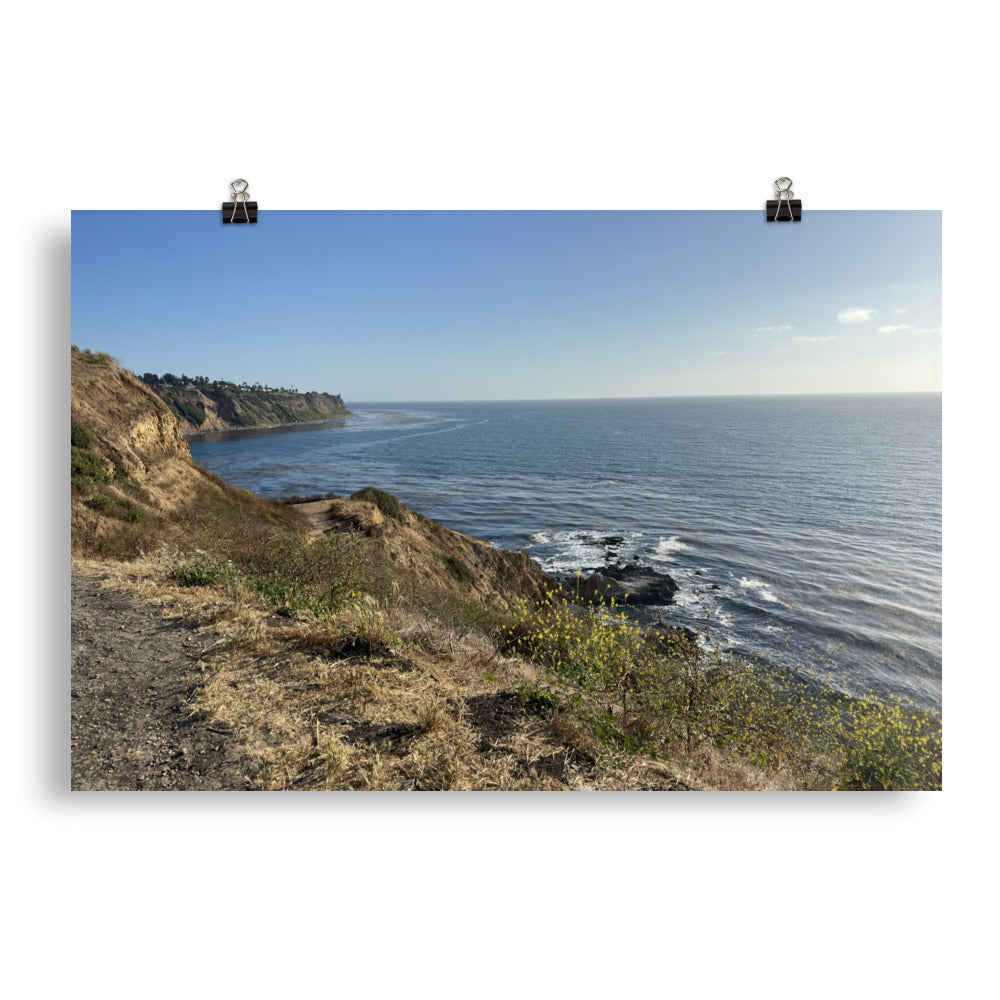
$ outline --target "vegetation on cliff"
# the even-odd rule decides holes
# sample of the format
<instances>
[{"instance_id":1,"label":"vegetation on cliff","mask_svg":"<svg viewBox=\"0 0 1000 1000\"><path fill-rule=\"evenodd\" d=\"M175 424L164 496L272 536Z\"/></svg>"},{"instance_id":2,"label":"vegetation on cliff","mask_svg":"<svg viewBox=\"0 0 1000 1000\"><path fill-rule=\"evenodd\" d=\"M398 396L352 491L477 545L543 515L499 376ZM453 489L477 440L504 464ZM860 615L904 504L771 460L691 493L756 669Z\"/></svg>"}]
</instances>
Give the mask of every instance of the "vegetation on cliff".
<instances>
[{"instance_id":1,"label":"vegetation on cliff","mask_svg":"<svg viewBox=\"0 0 1000 1000\"><path fill-rule=\"evenodd\" d=\"M316 391L300 392L292 388L214 380L201 376L144 373L141 380L165 401L185 433L232 428L270 426L340 419L351 415L340 395Z\"/></svg>"},{"instance_id":2,"label":"vegetation on cliff","mask_svg":"<svg viewBox=\"0 0 1000 1000\"><path fill-rule=\"evenodd\" d=\"M101 356L75 354L72 363L72 545L76 559L99 560L108 581L196 627L203 638L189 709L230 735L255 763L260 788L509 789L663 789L940 788L940 719L871 699L844 699L801 674L728 659L677 631L640 629L611 599L574 600L523 553L504 552L424 518L381 489L281 504L236 489L195 466L173 416L152 389Z\"/></svg>"}]
</instances>

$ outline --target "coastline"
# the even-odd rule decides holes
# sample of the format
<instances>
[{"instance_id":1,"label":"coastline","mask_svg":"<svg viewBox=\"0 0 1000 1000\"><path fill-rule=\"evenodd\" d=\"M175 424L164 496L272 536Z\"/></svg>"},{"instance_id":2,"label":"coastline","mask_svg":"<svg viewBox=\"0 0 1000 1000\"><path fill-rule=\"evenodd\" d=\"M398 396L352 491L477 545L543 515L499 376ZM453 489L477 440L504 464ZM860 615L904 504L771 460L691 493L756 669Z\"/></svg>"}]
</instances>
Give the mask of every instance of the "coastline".
<instances>
[{"instance_id":1,"label":"coastline","mask_svg":"<svg viewBox=\"0 0 1000 1000\"><path fill-rule=\"evenodd\" d=\"M267 431L286 431L300 429L315 429L324 425L332 425L342 422L355 414L349 412L341 416L315 421L305 421L289 423L267 424L240 427L218 428L204 431L182 432L183 440L220 440L228 437Z\"/></svg>"}]
</instances>

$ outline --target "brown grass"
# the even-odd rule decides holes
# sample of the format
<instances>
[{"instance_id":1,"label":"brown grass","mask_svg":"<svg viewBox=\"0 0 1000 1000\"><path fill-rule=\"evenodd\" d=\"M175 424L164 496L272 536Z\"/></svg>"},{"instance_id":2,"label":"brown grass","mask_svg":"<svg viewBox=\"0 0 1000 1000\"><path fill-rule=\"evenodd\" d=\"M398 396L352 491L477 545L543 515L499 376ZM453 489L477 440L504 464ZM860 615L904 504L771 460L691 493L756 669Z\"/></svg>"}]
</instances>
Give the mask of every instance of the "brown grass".
<instances>
[{"instance_id":1,"label":"brown grass","mask_svg":"<svg viewBox=\"0 0 1000 1000\"><path fill-rule=\"evenodd\" d=\"M535 705L524 706L502 678L520 674L523 663L502 656L482 633L453 637L440 624L406 608L371 603L345 611L335 619L279 619L261 597L249 591L222 592L212 587L179 587L172 574L179 554L166 548L130 561L100 562L107 584L159 607L164 615L194 623L205 640L198 658L203 680L194 704L198 713L229 727L250 756L266 764L262 786L268 789L519 790L667 788L677 785L678 775L661 764L633 759L626 768L606 756L594 739L574 721ZM350 637L363 637L365 642L351 646Z\"/></svg>"}]
</instances>

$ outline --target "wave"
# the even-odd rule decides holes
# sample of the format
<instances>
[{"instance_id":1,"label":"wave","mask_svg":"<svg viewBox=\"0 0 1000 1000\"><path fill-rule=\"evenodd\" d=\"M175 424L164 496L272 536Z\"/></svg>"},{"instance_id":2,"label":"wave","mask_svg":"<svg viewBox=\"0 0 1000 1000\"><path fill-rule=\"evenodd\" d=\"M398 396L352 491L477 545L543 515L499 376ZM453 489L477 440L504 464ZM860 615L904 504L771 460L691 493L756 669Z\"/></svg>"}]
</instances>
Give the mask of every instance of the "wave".
<instances>
[{"instance_id":1,"label":"wave","mask_svg":"<svg viewBox=\"0 0 1000 1000\"><path fill-rule=\"evenodd\" d=\"M770 603L782 604L783 602L775 595L771 589L771 585L764 581L751 577L740 577L738 582L740 587L751 592L761 600Z\"/></svg>"},{"instance_id":2,"label":"wave","mask_svg":"<svg viewBox=\"0 0 1000 1000\"><path fill-rule=\"evenodd\" d=\"M690 546L680 540L679 536L675 535L665 539L661 538L653 550L651 559L661 562L674 562L678 552L690 551Z\"/></svg>"},{"instance_id":3,"label":"wave","mask_svg":"<svg viewBox=\"0 0 1000 1000\"><path fill-rule=\"evenodd\" d=\"M608 567L640 562L639 556L643 534L637 531L602 531L583 529L582 530L538 531L530 536L532 547L538 551L531 552L547 572L557 574L577 572L594 572Z\"/></svg>"}]
</instances>

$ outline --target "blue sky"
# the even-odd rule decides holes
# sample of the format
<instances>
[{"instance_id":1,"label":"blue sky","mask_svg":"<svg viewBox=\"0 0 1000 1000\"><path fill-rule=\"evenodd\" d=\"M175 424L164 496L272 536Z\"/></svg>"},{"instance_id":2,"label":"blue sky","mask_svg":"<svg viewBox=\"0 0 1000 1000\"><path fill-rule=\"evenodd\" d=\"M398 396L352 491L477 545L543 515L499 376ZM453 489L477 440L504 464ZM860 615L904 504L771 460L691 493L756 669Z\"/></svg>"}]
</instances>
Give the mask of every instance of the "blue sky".
<instances>
[{"instance_id":1,"label":"blue sky","mask_svg":"<svg viewBox=\"0 0 1000 1000\"><path fill-rule=\"evenodd\" d=\"M941 215L937 212L805 212L801 224L767 224L761 211L535 212L325 212L269 211L262 205L258 225L223 226L218 212L73 211L72 224L72 340L82 348L108 351L131 371L196 375L342 393L346 402L609 397L779 393L939 391L941 386Z\"/></svg>"}]
</instances>

